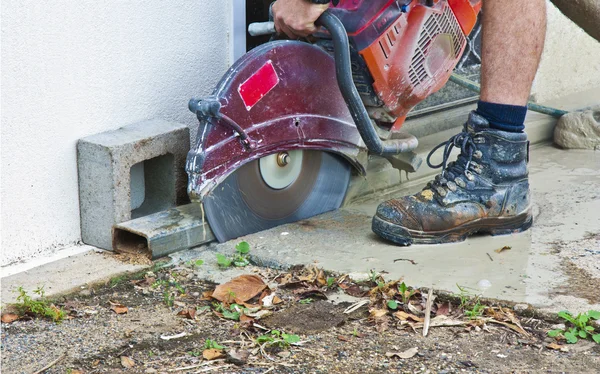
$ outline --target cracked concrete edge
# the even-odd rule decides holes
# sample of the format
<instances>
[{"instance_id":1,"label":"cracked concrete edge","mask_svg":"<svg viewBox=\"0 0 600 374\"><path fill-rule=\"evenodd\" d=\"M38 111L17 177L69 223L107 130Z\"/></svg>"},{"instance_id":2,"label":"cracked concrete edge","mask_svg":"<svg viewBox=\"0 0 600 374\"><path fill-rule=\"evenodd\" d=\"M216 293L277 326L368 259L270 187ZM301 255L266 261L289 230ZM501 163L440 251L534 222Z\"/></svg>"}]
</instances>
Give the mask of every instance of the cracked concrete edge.
<instances>
[{"instance_id":1,"label":"cracked concrete edge","mask_svg":"<svg viewBox=\"0 0 600 374\"><path fill-rule=\"evenodd\" d=\"M16 291L18 287L23 287L32 296L36 288L43 286L48 298L53 299L64 295L82 291L105 283L113 278L138 272L150 267L150 265L134 265L125 263L114 258L110 253L88 246L89 250L76 254L1 278L1 307L16 302L17 295Z\"/></svg>"}]
</instances>

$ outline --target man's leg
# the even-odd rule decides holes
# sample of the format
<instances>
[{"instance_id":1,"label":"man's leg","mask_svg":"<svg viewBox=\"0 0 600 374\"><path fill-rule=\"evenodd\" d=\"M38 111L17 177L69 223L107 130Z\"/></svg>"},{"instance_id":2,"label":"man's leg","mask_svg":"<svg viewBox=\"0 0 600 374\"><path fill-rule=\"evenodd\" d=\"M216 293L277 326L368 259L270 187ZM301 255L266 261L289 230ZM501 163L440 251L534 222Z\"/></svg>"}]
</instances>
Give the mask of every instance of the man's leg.
<instances>
[{"instance_id":1,"label":"man's leg","mask_svg":"<svg viewBox=\"0 0 600 374\"><path fill-rule=\"evenodd\" d=\"M546 0L483 0L482 51L481 82L481 100L488 102L524 106L530 94L531 86L538 67L545 39L546 25Z\"/></svg>"},{"instance_id":2,"label":"man's leg","mask_svg":"<svg viewBox=\"0 0 600 374\"><path fill-rule=\"evenodd\" d=\"M373 221L373 231L384 238L403 245L414 243L439 243L459 241L476 232L488 232L492 234L504 234L526 230L532 224L527 169L528 145L527 138L523 131L526 112L526 104L539 62L545 37L546 17L545 0L483 0L481 95L477 110L470 115L462 132L439 146L460 148L461 152L456 161L448 163L449 152L445 152L443 163L433 166L428 158L428 164L432 167L442 167L442 173L438 175L418 194L389 200L379 205Z\"/></svg>"}]
</instances>

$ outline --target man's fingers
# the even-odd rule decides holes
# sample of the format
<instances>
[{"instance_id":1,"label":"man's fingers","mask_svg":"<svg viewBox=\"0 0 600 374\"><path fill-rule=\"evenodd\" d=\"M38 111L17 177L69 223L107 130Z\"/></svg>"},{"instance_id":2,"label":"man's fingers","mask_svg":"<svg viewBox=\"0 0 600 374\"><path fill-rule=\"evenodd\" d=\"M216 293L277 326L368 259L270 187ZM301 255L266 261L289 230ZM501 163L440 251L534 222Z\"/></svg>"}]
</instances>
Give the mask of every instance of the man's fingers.
<instances>
[{"instance_id":1,"label":"man's fingers","mask_svg":"<svg viewBox=\"0 0 600 374\"><path fill-rule=\"evenodd\" d=\"M286 34L290 39L294 40L298 39L299 36L291 29L286 25L282 25L281 28L284 34Z\"/></svg>"}]
</instances>

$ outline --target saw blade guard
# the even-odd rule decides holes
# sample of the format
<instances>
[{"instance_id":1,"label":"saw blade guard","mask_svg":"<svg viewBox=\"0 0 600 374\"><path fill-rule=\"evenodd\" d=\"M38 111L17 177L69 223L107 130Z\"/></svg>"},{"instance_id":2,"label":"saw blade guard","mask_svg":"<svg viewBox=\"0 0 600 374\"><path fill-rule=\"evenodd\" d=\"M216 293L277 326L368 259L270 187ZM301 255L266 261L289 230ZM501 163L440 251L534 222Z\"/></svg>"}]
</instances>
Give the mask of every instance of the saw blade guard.
<instances>
[{"instance_id":1,"label":"saw blade guard","mask_svg":"<svg viewBox=\"0 0 600 374\"><path fill-rule=\"evenodd\" d=\"M186 164L186 170L189 176L188 193L192 200L199 200L244 164L281 151L306 150L327 151L341 156L361 174L366 171L367 151L338 87L333 57L320 48L307 43L295 41L274 41L258 47L248 53L234 64L223 77L209 98L190 101L190 109L197 114L200 124L195 146L189 152Z\"/></svg>"}]
</instances>

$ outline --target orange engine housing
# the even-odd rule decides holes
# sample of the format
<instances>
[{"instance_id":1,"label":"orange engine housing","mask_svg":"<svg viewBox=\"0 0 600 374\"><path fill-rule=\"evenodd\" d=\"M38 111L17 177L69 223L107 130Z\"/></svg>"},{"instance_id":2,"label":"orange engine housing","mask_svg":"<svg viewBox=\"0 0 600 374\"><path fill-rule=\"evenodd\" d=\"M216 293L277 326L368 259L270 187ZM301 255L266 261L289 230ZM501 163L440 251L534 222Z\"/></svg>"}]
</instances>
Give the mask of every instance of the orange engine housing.
<instances>
[{"instance_id":1,"label":"orange engine housing","mask_svg":"<svg viewBox=\"0 0 600 374\"><path fill-rule=\"evenodd\" d=\"M406 1L390 0L380 7L379 12L372 14L371 19L363 20L363 24L348 30L350 39L355 41L358 52L365 62L373 81L372 85L375 94L383 104L378 108L371 107L370 113L373 118L386 122L393 122L392 131L400 128L409 112L414 106L439 89L446 83L461 57L467 42L467 36L475 26L481 6L481 0L438 0L426 6L426 1ZM361 8L362 0L342 0L339 5L342 22ZM366 47L364 33L372 37Z\"/></svg>"}]
</instances>

